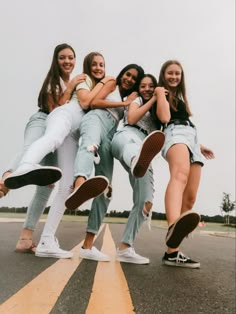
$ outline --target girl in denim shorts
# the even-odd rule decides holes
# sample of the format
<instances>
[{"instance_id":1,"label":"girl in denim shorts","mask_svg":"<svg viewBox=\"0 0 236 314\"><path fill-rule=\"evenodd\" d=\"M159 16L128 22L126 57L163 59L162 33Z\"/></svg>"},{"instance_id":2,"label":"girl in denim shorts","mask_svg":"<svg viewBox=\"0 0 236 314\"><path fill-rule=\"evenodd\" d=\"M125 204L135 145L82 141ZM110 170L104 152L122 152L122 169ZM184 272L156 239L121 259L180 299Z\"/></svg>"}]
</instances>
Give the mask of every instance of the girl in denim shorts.
<instances>
[{"instance_id":1,"label":"girl in denim shorts","mask_svg":"<svg viewBox=\"0 0 236 314\"><path fill-rule=\"evenodd\" d=\"M201 169L204 164L204 157L208 159L214 158L214 153L209 149L200 145L196 128L189 118L191 113L188 101L186 95L185 81L183 68L179 62L175 60L170 60L164 63L160 71L158 87L163 89L166 97L157 98L157 111L165 109L165 114L162 120L164 124L165 142L162 152L163 156L169 164L170 177L165 194L165 210L169 228L167 233L166 240L167 250L162 260L164 265L194 268L200 268L200 263L192 260L179 251L179 245L186 236L196 228L200 220L200 216L191 210L195 202L200 181Z\"/></svg>"}]
</instances>

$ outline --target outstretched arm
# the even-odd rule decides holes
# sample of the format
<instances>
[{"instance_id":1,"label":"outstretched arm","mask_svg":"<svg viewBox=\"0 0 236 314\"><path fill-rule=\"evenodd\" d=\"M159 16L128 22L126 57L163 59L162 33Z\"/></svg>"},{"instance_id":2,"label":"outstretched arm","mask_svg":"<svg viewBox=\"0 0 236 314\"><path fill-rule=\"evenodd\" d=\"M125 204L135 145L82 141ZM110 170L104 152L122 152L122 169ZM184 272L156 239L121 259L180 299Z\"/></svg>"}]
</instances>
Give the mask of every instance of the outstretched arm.
<instances>
[{"instance_id":1,"label":"outstretched arm","mask_svg":"<svg viewBox=\"0 0 236 314\"><path fill-rule=\"evenodd\" d=\"M206 159L211 160L209 159L214 159L215 157L214 152L210 149L202 145L200 145L200 148L201 152Z\"/></svg>"}]
</instances>

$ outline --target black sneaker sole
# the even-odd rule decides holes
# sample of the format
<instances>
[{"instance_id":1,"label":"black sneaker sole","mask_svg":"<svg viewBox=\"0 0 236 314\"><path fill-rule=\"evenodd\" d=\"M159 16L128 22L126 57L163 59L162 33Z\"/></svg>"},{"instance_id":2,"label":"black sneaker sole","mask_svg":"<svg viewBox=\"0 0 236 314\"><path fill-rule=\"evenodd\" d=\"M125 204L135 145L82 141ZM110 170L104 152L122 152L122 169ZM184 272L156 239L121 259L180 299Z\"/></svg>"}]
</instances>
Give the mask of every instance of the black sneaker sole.
<instances>
[{"instance_id":1,"label":"black sneaker sole","mask_svg":"<svg viewBox=\"0 0 236 314\"><path fill-rule=\"evenodd\" d=\"M166 245L171 248L175 248L179 247L179 246L185 237L190 233L197 227L200 220L200 216L196 213L191 211L187 211L189 212L184 213L176 222L170 230L166 238Z\"/></svg>"},{"instance_id":2,"label":"black sneaker sole","mask_svg":"<svg viewBox=\"0 0 236 314\"><path fill-rule=\"evenodd\" d=\"M85 202L89 200L98 196L104 192L108 186L109 182L108 181L105 177L101 176L98 176L87 180L72 193L70 194L65 203L66 208L68 209L75 210Z\"/></svg>"},{"instance_id":3,"label":"black sneaker sole","mask_svg":"<svg viewBox=\"0 0 236 314\"><path fill-rule=\"evenodd\" d=\"M160 131L153 131L155 132L149 134L145 139L142 146L140 153L132 172L133 172L134 177L139 178L144 176L151 162L155 156L159 153L163 146L164 145L165 137L164 133Z\"/></svg>"},{"instance_id":4,"label":"black sneaker sole","mask_svg":"<svg viewBox=\"0 0 236 314\"><path fill-rule=\"evenodd\" d=\"M46 167L45 168L35 169L34 170L19 174L20 175L9 176L9 177L5 179L4 184L10 189L16 189L29 185L33 185L44 186L52 184L56 182L60 179L62 175L61 171L58 168Z\"/></svg>"}]
</instances>

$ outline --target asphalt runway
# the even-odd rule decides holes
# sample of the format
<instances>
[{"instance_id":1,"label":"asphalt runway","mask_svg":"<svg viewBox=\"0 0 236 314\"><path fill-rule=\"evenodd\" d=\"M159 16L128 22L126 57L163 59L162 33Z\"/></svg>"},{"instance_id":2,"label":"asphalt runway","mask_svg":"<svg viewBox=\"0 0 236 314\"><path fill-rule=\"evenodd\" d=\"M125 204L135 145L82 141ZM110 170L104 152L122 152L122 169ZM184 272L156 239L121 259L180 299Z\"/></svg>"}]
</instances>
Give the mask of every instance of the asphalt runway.
<instances>
[{"instance_id":1,"label":"asphalt runway","mask_svg":"<svg viewBox=\"0 0 236 314\"><path fill-rule=\"evenodd\" d=\"M236 299L235 238L222 236L210 235L197 230L192 237L185 239L181 247L182 251L193 259L201 262L201 269L188 269L165 266L160 263L165 250L165 242L166 228L152 227L151 232L144 224L137 237L134 246L137 253L150 258L151 262L149 265L138 265L115 262L115 250L124 229L125 224L104 224L95 242L97 248L112 256L112 262L98 262L79 259L78 252L85 234L86 223L62 221L57 233L61 248L74 251L74 259L62 260L47 258L40 258L33 255L15 253L14 248L22 226L22 222L0 222L0 313L29 314L59 313L78 314L82 313L91 314L125 314L134 313L141 314L170 313L215 314L236 313ZM43 226L42 221L38 226L34 239L36 243L39 239Z\"/></svg>"}]
</instances>

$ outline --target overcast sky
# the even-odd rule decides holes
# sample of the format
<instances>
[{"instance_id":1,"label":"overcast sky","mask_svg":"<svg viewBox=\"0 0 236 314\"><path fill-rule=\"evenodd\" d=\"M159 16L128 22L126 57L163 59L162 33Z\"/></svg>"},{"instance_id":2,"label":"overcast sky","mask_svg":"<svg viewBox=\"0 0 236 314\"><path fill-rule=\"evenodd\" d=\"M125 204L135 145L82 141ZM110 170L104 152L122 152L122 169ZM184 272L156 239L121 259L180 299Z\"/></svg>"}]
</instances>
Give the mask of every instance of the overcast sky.
<instances>
[{"instance_id":1,"label":"overcast sky","mask_svg":"<svg viewBox=\"0 0 236 314\"><path fill-rule=\"evenodd\" d=\"M203 170L201 183L195 208L200 214L215 215L220 214L220 208L223 192L231 193L231 200L235 199L235 0L129 0L93 0L80 1L76 0L42 0L38 1L26 0L9 0L0 2L0 28L1 50L0 64L1 74L0 78L1 100L1 136L0 173L6 169L10 160L19 152L22 146L24 128L29 118L37 109L37 101L38 93L50 65L54 48L58 44L66 42L73 46L77 54L77 65L73 74L81 73L84 55L92 51L99 51L106 57L106 74L116 76L123 67L130 63L138 63L148 72L158 77L161 65L168 59L178 59L182 64L185 72L188 98L194 115L193 119L197 126L201 143L213 149L216 156L215 160L206 162ZM109 209L122 211L132 208L132 192L130 188L127 173L116 161L113 181L114 193ZM164 193L169 178L167 163L160 157L156 157L154 164L156 193L153 207L155 211L164 212ZM34 191L34 187L27 187L11 192L8 196L0 200L0 206L19 207L28 205Z\"/></svg>"}]
</instances>

